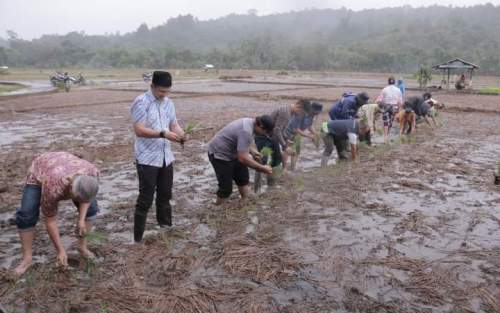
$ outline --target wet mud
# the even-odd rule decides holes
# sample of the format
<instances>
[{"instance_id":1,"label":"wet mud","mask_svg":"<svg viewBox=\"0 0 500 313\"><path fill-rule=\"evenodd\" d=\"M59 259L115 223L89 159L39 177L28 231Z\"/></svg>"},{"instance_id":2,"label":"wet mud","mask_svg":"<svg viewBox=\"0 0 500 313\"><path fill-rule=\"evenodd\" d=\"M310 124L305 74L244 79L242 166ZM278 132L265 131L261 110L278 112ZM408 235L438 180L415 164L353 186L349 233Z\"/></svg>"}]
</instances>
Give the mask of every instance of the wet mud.
<instances>
[{"instance_id":1,"label":"wet mud","mask_svg":"<svg viewBox=\"0 0 500 313\"><path fill-rule=\"evenodd\" d=\"M153 206L149 214L145 244L132 244L133 214L138 185L133 157L133 137L128 109L138 92L102 90L78 90L73 93L23 97L0 101L0 161L0 303L10 312L448 312L500 312L500 189L492 183L500 148L500 113L445 111L440 114L441 127L433 131L423 125L414 139L404 140L394 137L390 143L361 147L359 162L336 162L334 157L327 168L319 168L322 150L317 150L311 141L303 140L302 151L296 170L282 174L276 187L266 189L242 204L234 193L230 202L220 207L212 205L217 182L205 152L205 144L217 130L233 119L270 112L279 105L290 103L290 99L266 96L275 86L252 90L221 84L213 95L207 94L211 86L188 89L203 96L174 98L180 123L197 122L201 128L183 148L173 144L175 158L173 228L157 229ZM14 280L9 273L20 258L20 244L12 218L20 200L27 168L38 152L66 150L94 162L102 172L99 200L101 211L89 240L91 248L99 257L94 261L81 260L75 248L76 209L68 202L60 203L59 222L62 237L70 259L70 268L64 271L55 267L55 252L40 221L34 245L34 266L25 276ZM500 108L500 97L442 94L448 107L470 106L472 101L492 110ZM325 96L317 92L318 98L334 98L338 91L325 89ZM241 92L247 95L220 96L218 92ZM322 89L315 88L307 91L307 97ZM293 96L293 90L279 91Z\"/></svg>"}]
</instances>

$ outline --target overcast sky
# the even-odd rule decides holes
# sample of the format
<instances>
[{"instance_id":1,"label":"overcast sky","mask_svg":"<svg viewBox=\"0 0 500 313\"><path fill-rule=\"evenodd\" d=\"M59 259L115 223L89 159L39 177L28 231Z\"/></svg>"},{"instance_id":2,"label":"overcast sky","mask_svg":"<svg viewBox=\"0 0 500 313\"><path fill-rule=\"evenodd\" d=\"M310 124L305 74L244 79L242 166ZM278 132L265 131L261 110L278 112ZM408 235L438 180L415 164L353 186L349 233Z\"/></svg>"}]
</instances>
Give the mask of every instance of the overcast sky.
<instances>
[{"instance_id":1,"label":"overcast sky","mask_svg":"<svg viewBox=\"0 0 500 313\"><path fill-rule=\"evenodd\" d=\"M490 2L496 5L500 5L500 0L483 1L477 0L400 0L396 1L390 0L256 0L248 1L226 0L133 0L0 0L0 37L6 38L6 30L14 30L21 38L30 39L46 34L63 34L73 31L83 31L88 34L123 33L135 30L142 22L146 22L150 27L162 24L169 18L184 14L191 14L202 20L220 17L232 13L245 13L251 9L256 9L259 15L264 15L308 8L337 8L344 7L356 10L407 5L418 6L429 6L437 3L441 5L468 6Z\"/></svg>"}]
</instances>

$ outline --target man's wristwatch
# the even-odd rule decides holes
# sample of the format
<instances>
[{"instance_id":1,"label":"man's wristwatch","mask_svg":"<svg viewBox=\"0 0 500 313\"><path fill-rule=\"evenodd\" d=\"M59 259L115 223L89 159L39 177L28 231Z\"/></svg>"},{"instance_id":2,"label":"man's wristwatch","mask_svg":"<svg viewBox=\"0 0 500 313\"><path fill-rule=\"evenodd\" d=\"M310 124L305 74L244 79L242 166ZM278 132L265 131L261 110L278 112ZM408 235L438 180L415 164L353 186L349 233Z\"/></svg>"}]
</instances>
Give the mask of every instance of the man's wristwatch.
<instances>
[{"instance_id":1,"label":"man's wristwatch","mask_svg":"<svg viewBox=\"0 0 500 313\"><path fill-rule=\"evenodd\" d=\"M164 130L160 131L160 135L159 133L160 138L165 138L165 131Z\"/></svg>"}]
</instances>

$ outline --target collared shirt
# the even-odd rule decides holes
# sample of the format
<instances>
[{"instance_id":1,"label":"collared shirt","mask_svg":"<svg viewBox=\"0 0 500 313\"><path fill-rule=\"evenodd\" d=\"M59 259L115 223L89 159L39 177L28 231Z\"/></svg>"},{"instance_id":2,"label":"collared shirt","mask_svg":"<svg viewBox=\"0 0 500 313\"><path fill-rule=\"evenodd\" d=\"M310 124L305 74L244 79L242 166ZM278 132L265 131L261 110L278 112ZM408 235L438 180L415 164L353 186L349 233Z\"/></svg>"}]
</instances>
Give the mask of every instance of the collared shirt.
<instances>
[{"instance_id":1,"label":"collared shirt","mask_svg":"<svg viewBox=\"0 0 500 313\"><path fill-rule=\"evenodd\" d=\"M42 212L46 217L51 217L57 215L58 205L58 201L71 199L71 192L72 179L78 175L82 175L98 177L100 173L95 166L87 161L79 158L67 152L50 152L38 156L32 163L28 173L26 184L40 186L42 190L41 200L40 204Z\"/></svg>"},{"instance_id":2,"label":"collared shirt","mask_svg":"<svg viewBox=\"0 0 500 313\"><path fill-rule=\"evenodd\" d=\"M389 85L383 89L376 100L377 103L381 103L395 107L396 106L401 106L403 103L403 99L402 94L399 88L394 85Z\"/></svg>"},{"instance_id":3,"label":"collared shirt","mask_svg":"<svg viewBox=\"0 0 500 313\"><path fill-rule=\"evenodd\" d=\"M161 100L156 99L152 92L149 91L135 98L131 108L131 114L133 123L141 123L147 128L155 130L159 132L166 129L168 130L171 124L177 122L174 103L168 98ZM171 145L169 140L162 138L148 138L136 137L135 146L135 156L138 164L153 166L158 167L162 167L165 161L166 166L170 165L175 160L171 149Z\"/></svg>"}]
</instances>

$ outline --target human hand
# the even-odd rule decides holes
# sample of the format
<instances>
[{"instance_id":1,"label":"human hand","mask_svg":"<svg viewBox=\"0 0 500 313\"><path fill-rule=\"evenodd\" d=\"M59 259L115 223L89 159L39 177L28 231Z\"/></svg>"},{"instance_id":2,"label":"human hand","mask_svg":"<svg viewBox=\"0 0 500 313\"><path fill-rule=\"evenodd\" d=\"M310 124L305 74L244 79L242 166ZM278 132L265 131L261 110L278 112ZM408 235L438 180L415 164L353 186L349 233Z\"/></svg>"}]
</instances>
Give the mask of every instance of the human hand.
<instances>
[{"instance_id":1,"label":"human hand","mask_svg":"<svg viewBox=\"0 0 500 313\"><path fill-rule=\"evenodd\" d=\"M68 260L67 255L65 251L66 250L62 250L58 253L57 258L57 265L61 267L62 269L66 269L68 266Z\"/></svg>"},{"instance_id":2,"label":"human hand","mask_svg":"<svg viewBox=\"0 0 500 313\"><path fill-rule=\"evenodd\" d=\"M272 175L273 171L272 167L268 165L266 165L261 168L261 172L262 172L268 175Z\"/></svg>"},{"instance_id":3,"label":"human hand","mask_svg":"<svg viewBox=\"0 0 500 313\"><path fill-rule=\"evenodd\" d=\"M87 233L86 225L85 220L80 220L78 221L77 230L77 236L81 238L83 238Z\"/></svg>"},{"instance_id":4,"label":"human hand","mask_svg":"<svg viewBox=\"0 0 500 313\"><path fill-rule=\"evenodd\" d=\"M182 137L176 133L168 130L164 130L165 138L166 139L170 140L168 141L181 142Z\"/></svg>"}]
</instances>

